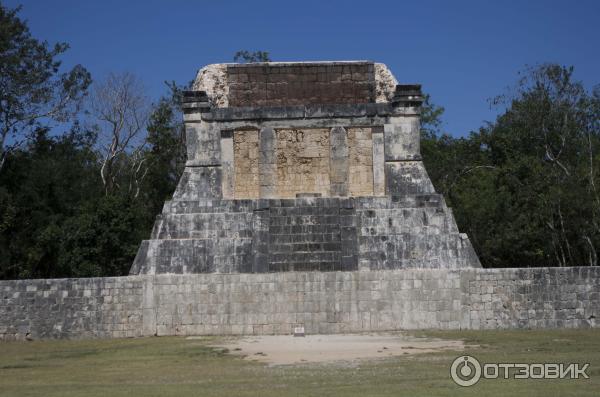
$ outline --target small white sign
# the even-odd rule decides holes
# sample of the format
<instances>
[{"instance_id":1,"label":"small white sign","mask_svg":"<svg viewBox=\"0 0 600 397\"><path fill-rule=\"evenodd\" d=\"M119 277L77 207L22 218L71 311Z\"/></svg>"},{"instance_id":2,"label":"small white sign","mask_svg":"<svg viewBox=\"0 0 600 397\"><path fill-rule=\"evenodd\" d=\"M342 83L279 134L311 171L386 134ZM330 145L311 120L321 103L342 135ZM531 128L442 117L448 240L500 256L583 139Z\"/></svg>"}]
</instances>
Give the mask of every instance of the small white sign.
<instances>
[{"instance_id":1,"label":"small white sign","mask_svg":"<svg viewBox=\"0 0 600 397\"><path fill-rule=\"evenodd\" d=\"M294 330L294 336L297 337L304 337L305 335L305 331L303 326L299 326L301 327L295 327Z\"/></svg>"}]
</instances>

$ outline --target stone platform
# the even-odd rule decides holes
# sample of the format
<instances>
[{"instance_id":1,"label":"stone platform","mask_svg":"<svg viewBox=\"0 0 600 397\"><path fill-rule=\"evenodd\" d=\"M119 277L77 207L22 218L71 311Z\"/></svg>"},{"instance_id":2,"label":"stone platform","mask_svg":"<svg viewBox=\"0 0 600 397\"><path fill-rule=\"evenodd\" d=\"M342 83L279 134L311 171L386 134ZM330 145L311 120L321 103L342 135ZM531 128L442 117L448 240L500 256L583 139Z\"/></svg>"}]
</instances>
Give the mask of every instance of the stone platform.
<instances>
[{"instance_id":1,"label":"stone platform","mask_svg":"<svg viewBox=\"0 0 600 397\"><path fill-rule=\"evenodd\" d=\"M467 236L459 232L450 209L435 191L421 160L419 146L420 132L419 119L422 97L419 85L399 85L385 65L364 61L209 65L199 71L193 90L183 94L188 156L185 170L171 201L166 203L156 222L150 239L143 242L129 274L257 273L297 271L344 271L419 268L460 268L481 267Z\"/></svg>"},{"instance_id":2,"label":"stone platform","mask_svg":"<svg viewBox=\"0 0 600 397\"><path fill-rule=\"evenodd\" d=\"M446 207L442 195L428 194L399 197L315 198L247 200L224 200L170 201L165 204L163 212L156 223L150 240L144 241L132 268L131 274L190 273L254 273L292 271L340 271L412 268L459 268L472 266L479 263L466 235L459 233L450 210Z\"/></svg>"},{"instance_id":3,"label":"stone platform","mask_svg":"<svg viewBox=\"0 0 600 397\"><path fill-rule=\"evenodd\" d=\"M498 329L593 328L599 326L600 290L600 267L576 267L572 268L490 269L423 269L335 272L292 272L225 274L212 273L171 275L165 274L108 278L0 281L0 340L55 338L93 338L165 335L212 335L291 334L295 326L304 326L307 334L382 331L409 329Z\"/></svg>"}]
</instances>

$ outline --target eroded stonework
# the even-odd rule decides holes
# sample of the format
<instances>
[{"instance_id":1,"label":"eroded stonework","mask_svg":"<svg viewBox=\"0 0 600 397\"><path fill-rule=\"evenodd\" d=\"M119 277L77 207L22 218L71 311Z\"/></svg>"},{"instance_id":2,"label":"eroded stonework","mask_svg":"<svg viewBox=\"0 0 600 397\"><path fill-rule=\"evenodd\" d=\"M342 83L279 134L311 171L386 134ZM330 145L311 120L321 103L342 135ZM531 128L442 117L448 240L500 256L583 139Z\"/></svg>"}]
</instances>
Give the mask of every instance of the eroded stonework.
<instances>
[{"instance_id":1,"label":"eroded stonework","mask_svg":"<svg viewBox=\"0 0 600 397\"><path fill-rule=\"evenodd\" d=\"M235 131L233 140L234 148L234 198L238 199L259 198L259 163L258 130L242 130L240 131Z\"/></svg>"},{"instance_id":2,"label":"eroded stonework","mask_svg":"<svg viewBox=\"0 0 600 397\"><path fill-rule=\"evenodd\" d=\"M244 274L224 274L146 275L112 278L0 281L0 341L51 338L83 338L179 335L228 335L291 334L296 326L304 326L306 334L389 331L403 329L506 329L599 328L600 268L596 266L563 268L443 269L413 269L358 272L291 272Z\"/></svg>"},{"instance_id":3,"label":"eroded stonework","mask_svg":"<svg viewBox=\"0 0 600 397\"><path fill-rule=\"evenodd\" d=\"M399 85L385 65L366 61L208 65L200 70L192 91L183 93L188 155L186 167L172 200L166 203L156 222L150 239L143 242L131 270L131 274L192 273L253 273L299 271L339 271L432 268L456 269L481 266L467 236L459 232L450 209L435 191L421 160L420 149L420 105L423 99L418 85Z\"/></svg>"}]
</instances>

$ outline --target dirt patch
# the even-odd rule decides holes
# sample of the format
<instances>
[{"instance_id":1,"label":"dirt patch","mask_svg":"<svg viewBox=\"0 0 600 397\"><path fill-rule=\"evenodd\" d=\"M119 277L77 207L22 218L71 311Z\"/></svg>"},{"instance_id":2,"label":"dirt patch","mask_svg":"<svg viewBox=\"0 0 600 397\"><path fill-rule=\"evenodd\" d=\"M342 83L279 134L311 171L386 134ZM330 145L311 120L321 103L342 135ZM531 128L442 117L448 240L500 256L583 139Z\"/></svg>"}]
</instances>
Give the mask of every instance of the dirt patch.
<instances>
[{"instance_id":1,"label":"dirt patch","mask_svg":"<svg viewBox=\"0 0 600 397\"><path fill-rule=\"evenodd\" d=\"M243 356L247 360L254 360L274 365L283 365L309 363L318 363L340 361L351 361L361 359L375 359L396 356L427 353L448 350L463 350L465 346L462 340L447 340L431 338L420 338L399 334L348 334L344 335L310 335L303 337L296 337L289 335L263 336L242 337L238 339L229 340L225 343L213 346L229 350L230 354Z\"/></svg>"}]
</instances>

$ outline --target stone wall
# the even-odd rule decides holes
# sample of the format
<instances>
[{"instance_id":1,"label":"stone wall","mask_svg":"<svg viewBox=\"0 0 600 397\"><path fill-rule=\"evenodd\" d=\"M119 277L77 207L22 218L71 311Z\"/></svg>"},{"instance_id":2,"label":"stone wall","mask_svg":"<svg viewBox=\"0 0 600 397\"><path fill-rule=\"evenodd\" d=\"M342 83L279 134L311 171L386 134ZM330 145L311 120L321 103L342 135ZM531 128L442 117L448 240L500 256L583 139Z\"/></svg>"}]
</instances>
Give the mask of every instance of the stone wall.
<instances>
[{"instance_id":1,"label":"stone wall","mask_svg":"<svg viewBox=\"0 0 600 397\"><path fill-rule=\"evenodd\" d=\"M309 193L327 197L338 194L351 197L366 196L374 196L374 180L372 127L339 129L339 133L328 128L280 129L274 131L273 153L261 156L275 165L273 175L265 172L261 174L260 170L268 168L262 161L259 147L260 135L259 130L238 130L233 132L233 181L234 199L259 198L261 185L277 198L295 198L298 194Z\"/></svg>"},{"instance_id":2,"label":"stone wall","mask_svg":"<svg viewBox=\"0 0 600 397\"><path fill-rule=\"evenodd\" d=\"M235 107L262 106L280 106L314 104L345 103L362 103L375 102L376 94L374 64L370 62L354 61L356 62L300 63L272 63L227 65L228 97L228 106Z\"/></svg>"},{"instance_id":3,"label":"stone wall","mask_svg":"<svg viewBox=\"0 0 600 397\"><path fill-rule=\"evenodd\" d=\"M330 185L329 168L330 158L329 129L277 129L276 134L276 147L275 152L277 168L277 173L275 191L276 197L287 198L295 198L297 193L316 193L325 196L329 196Z\"/></svg>"},{"instance_id":4,"label":"stone wall","mask_svg":"<svg viewBox=\"0 0 600 397\"><path fill-rule=\"evenodd\" d=\"M0 281L0 340L22 339L29 337L36 339L43 338L63 338L134 337L143 335L142 318L142 290L143 279L139 277L118 277L112 278L62 279L6 281Z\"/></svg>"},{"instance_id":5,"label":"stone wall","mask_svg":"<svg viewBox=\"0 0 600 397\"><path fill-rule=\"evenodd\" d=\"M349 157L348 162L348 190L349 196L374 196L373 183L373 151L372 128L347 128Z\"/></svg>"},{"instance_id":6,"label":"stone wall","mask_svg":"<svg viewBox=\"0 0 600 397\"><path fill-rule=\"evenodd\" d=\"M580 267L575 268L540 268L442 270L400 270L345 272L295 272L252 274L217 274L155 275L100 279L0 281L0 339L51 338L124 337L133 336L213 334L289 334L294 326L303 325L308 334L418 329L596 328L600 305L600 267Z\"/></svg>"},{"instance_id":7,"label":"stone wall","mask_svg":"<svg viewBox=\"0 0 600 397\"><path fill-rule=\"evenodd\" d=\"M233 138L234 142L234 179L233 183L234 187L234 197L238 199L241 198L255 198L259 197L259 130L241 130L234 132Z\"/></svg>"}]
</instances>

